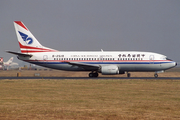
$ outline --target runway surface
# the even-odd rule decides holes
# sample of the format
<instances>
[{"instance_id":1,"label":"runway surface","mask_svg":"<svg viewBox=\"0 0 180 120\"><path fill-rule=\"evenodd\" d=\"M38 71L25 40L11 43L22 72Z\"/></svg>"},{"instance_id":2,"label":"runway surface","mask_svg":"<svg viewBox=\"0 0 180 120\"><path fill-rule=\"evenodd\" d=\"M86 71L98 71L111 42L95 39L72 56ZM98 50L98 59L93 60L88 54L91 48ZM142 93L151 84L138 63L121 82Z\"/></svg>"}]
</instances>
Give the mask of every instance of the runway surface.
<instances>
[{"instance_id":1,"label":"runway surface","mask_svg":"<svg viewBox=\"0 0 180 120\"><path fill-rule=\"evenodd\" d=\"M84 80L92 79L97 80L101 79L99 80L106 79L120 79L118 80L125 79L134 79L149 80L180 80L180 77L160 77L156 78L152 77L128 77L130 78L126 77L99 77L95 78L83 77L0 77L0 80L11 79L9 80L18 79L54 79L63 80L67 79L72 80L77 80L86 79Z\"/></svg>"}]
</instances>

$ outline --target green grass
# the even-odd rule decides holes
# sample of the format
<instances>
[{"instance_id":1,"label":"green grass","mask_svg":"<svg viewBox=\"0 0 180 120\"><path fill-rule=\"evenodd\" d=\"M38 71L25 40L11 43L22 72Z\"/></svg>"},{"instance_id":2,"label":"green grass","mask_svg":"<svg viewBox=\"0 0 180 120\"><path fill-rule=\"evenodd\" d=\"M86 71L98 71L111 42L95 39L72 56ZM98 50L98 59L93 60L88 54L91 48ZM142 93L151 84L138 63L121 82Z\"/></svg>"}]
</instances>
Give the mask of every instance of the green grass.
<instances>
[{"instance_id":1,"label":"green grass","mask_svg":"<svg viewBox=\"0 0 180 120\"><path fill-rule=\"evenodd\" d=\"M157 119L159 120L180 119L180 81L176 80L0 80L0 119L11 119L15 120L22 119L31 119L36 120L41 119L45 120L54 119L121 119Z\"/></svg>"}]
</instances>

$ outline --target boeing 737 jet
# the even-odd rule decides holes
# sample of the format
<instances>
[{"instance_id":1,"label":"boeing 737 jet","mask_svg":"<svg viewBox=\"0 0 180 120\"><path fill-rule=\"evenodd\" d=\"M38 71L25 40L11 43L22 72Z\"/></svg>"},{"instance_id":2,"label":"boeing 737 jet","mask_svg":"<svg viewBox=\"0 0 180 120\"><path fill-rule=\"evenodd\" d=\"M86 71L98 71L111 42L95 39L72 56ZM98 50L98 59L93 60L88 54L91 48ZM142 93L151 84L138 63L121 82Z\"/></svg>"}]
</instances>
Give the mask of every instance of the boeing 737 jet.
<instances>
[{"instance_id":1,"label":"boeing 737 jet","mask_svg":"<svg viewBox=\"0 0 180 120\"><path fill-rule=\"evenodd\" d=\"M130 77L130 73L128 72L155 72L154 76L157 77L159 72L163 72L168 69L175 67L177 63L168 58L164 55L156 53L150 52L127 51L102 51L104 50L98 51L60 51L46 47L40 44L39 42L28 29L21 21L15 21L14 24L16 33L20 48L21 52L21 53L17 52L9 51L6 52L11 53L17 55L18 59L34 64L54 69L70 71L90 71L89 76L90 77L98 77L99 72L100 73L104 75L110 75L123 74L127 73L127 76Z\"/></svg>"}]
</instances>

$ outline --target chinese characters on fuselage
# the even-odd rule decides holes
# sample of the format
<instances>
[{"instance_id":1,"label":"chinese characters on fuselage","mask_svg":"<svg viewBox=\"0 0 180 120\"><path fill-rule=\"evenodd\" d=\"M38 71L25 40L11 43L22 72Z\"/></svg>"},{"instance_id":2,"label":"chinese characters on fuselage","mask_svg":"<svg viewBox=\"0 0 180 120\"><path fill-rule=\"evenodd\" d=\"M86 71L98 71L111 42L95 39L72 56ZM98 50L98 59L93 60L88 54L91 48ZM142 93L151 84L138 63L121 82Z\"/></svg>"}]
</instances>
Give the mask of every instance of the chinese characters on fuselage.
<instances>
[{"instance_id":1,"label":"chinese characters on fuselage","mask_svg":"<svg viewBox=\"0 0 180 120\"><path fill-rule=\"evenodd\" d=\"M122 57L145 57L145 54L120 54L117 56Z\"/></svg>"}]
</instances>

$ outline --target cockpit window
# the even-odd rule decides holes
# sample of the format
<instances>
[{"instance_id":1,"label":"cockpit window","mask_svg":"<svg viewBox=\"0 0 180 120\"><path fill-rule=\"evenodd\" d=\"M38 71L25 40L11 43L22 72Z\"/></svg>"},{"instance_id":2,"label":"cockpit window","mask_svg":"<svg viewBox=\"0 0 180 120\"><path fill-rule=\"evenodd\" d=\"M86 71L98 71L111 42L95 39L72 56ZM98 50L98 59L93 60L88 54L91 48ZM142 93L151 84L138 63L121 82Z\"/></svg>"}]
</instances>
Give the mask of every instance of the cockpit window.
<instances>
[{"instance_id":1,"label":"cockpit window","mask_svg":"<svg viewBox=\"0 0 180 120\"><path fill-rule=\"evenodd\" d=\"M171 59L167 58L165 59L168 60L173 61Z\"/></svg>"}]
</instances>

